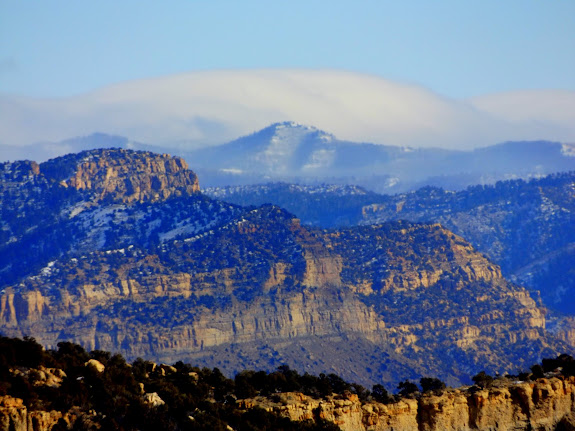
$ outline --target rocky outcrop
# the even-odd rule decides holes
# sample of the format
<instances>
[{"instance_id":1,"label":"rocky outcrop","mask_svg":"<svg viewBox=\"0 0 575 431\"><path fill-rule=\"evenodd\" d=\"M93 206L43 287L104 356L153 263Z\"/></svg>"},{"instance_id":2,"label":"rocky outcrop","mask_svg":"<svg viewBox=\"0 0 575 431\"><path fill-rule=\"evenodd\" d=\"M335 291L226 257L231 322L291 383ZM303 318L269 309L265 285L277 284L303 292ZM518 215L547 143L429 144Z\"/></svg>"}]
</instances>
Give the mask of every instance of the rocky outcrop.
<instances>
[{"instance_id":1,"label":"rocky outcrop","mask_svg":"<svg viewBox=\"0 0 575 431\"><path fill-rule=\"evenodd\" d=\"M456 192L447 184L445 189L427 187L408 193L396 195L381 195L360 189L349 189L333 186L306 186L282 183L211 189L206 189L207 193L230 202L243 205L255 205L270 202L288 209L301 219L303 223L332 228L346 225L373 224L394 220L407 220L415 222L437 221L450 230L462 236L501 267L506 278L529 289L542 300L546 307L559 310L562 314L573 315L575 308L575 265L575 231L572 227L575 223L575 172L563 172L544 177L532 178L528 181L521 180L503 181L491 186L476 186Z\"/></svg>"},{"instance_id":2,"label":"rocky outcrop","mask_svg":"<svg viewBox=\"0 0 575 431\"><path fill-rule=\"evenodd\" d=\"M575 317L567 316L562 316L554 322L553 332L561 339L565 341L569 345L575 346Z\"/></svg>"},{"instance_id":3,"label":"rocky outcrop","mask_svg":"<svg viewBox=\"0 0 575 431\"><path fill-rule=\"evenodd\" d=\"M109 199L125 203L138 202L153 202L175 196L187 195L199 192L199 185L197 176L188 169L188 165L183 159L165 154L157 155L150 153L121 150L100 150L90 153L80 161L71 177L61 181L62 185L80 190L87 190L94 194L98 200Z\"/></svg>"},{"instance_id":4,"label":"rocky outcrop","mask_svg":"<svg viewBox=\"0 0 575 431\"><path fill-rule=\"evenodd\" d=\"M22 399L16 398L9 396L0 396L0 429L14 431L49 431L62 420L68 427L76 418L68 414L63 415L60 411L45 411L29 410L23 403Z\"/></svg>"},{"instance_id":5,"label":"rocky outcrop","mask_svg":"<svg viewBox=\"0 0 575 431\"><path fill-rule=\"evenodd\" d=\"M413 399L407 398L387 404L359 401L356 395L330 397L326 400L315 399L300 393L289 393L279 394L270 398L259 397L240 401L240 406L248 408L257 406L295 420L302 420L322 418L335 423L344 431L409 431L418 430L429 431L516 430L555 430L558 424L570 423L572 414L575 408L575 378L552 377L531 382L504 382L493 388L474 391L463 389L451 389L438 395L428 394Z\"/></svg>"}]
</instances>

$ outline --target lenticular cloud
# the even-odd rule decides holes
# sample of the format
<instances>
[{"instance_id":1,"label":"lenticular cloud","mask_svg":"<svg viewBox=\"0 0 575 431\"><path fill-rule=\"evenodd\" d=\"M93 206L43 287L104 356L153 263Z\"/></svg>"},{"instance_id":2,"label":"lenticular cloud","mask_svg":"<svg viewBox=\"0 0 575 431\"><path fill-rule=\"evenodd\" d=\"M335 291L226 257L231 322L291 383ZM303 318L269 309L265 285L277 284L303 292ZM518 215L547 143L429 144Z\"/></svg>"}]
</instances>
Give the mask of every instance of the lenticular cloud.
<instances>
[{"instance_id":1,"label":"lenticular cloud","mask_svg":"<svg viewBox=\"0 0 575 431\"><path fill-rule=\"evenodd\" d=\"M160 145L196 148L225 142L255 131L275 122L290 120L312 125L347 140L416 147L472 148L509 140L548 139L575 142L575 91L535 91L496 95L470 100L448 99L422 87L395 82L370 75L330 70L227 70L197 72L121 83L73 98L36 100L27 98L0 97L0 145L22 145L37 142L56 141L97 131L125 136L138 141Z\"/></svg>"}]
</instances>

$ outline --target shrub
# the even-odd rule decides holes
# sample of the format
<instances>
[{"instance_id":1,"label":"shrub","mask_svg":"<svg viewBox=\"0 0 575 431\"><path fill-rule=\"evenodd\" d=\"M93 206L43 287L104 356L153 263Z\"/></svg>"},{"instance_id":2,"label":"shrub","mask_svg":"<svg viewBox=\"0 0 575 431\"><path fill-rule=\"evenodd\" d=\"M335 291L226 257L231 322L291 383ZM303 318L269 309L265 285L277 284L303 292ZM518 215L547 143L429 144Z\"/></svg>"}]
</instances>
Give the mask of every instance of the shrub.
<instances>
[{"instance_id":1,"label":"shrub","mask_svg":"<svg viewBox=\"0 0 575 431\"><path fill-rule=\"evenodd\" d=\"M489 375L484 372L486 371L481 371L481 372L475 375L472 379L475 384L481 388L488 388L492 385L494 378Z\"/></svg>"}]
</instances>

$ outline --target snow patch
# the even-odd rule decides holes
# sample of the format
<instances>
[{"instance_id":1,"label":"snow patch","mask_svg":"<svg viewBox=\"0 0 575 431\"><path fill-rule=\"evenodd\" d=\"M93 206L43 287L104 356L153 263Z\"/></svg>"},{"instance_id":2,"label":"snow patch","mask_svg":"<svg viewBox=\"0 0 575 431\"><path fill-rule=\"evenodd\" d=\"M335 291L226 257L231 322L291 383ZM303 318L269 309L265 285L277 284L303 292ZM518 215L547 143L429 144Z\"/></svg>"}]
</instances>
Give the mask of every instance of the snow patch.
<instances>
[{"instance_id":1,"label":"snow patch","mask_svg":"<svg viewBox=\"0 0 575 431\"><path fill-rule=\"evenodd\" d=\"M219 170L221 171L219 172L230 174L238 175L243 173L244 171L240 169L234 168L224 168Z\"/></svg>"},{"instance_id":2,"label":"snow patch","mask_svg":"<svg viewBox=\"0 0 575 431\"><path fill-rule=\"evenodd\" d=\"M311 156L309 162L303 166L303 169L313 169L326 168L332 165L336 155L335 150L319 149L321 150L314 151Z\"/></svg>"},{"instance_id":3,"label":"snow patch","mask_svg":"<svg viewBox=\"0 0 575 431\"><path fill-rule=\"evenodd\" d=\"M568 157L575 157L575 144L562 144L561 150L561 154Z\"/></svg>"},{"instance_id":4,"label":"snow patch","mask_svg":"<svg viewBox=\"0 0 575 431\"><path fill-rule=\"evenodd\" d=\"M71 212L70 210L69 218L73 218L77 216L77 215L81 213L87 208L87 204L85 203L81 203L72 208Z\"/></svg>"}]
</instances>

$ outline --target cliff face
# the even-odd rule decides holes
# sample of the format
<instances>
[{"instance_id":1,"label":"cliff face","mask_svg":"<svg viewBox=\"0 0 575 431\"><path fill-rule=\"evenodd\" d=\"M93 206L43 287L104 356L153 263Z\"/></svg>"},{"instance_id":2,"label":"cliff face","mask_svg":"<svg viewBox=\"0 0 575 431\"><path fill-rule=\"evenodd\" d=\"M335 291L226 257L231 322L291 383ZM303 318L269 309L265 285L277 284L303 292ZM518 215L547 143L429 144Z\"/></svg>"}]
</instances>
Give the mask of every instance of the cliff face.
<instances>
[{"instance_id":1,"label":"cliff face","mask_svg":"<svg viewBox=\"0 0 575 431\"><path fill-rule=\"evenodd\" d=\"M423 222L435 221L463 237L502 268L505 277L540 294L546 307L572 316L575 311L575 268L572 264L575 259L575 231L572 227L575 223L575 172L564 172L545 177L501 182L491 186L481 185L455 192L448 185L446 190L433 187L425 187L413 192L395 195L381 195L359 188L348 188L344 186L306 186L291 184L268 184L205 190L209 194L227 201L243 205L258 205L267 202L282 206L300 218L303 223L327 227L376 224L396 220Z\"/></svg>"},{"instance_id":2,"label":"cliff face","mask_svg":"<svg viewBox=\"0 0 575 431\"><path fill-rule=\"evenodd\" d=\"M90 153L78 163L73 174L70 178L62 180L62 185L88 191L96 196L98 200L107 198L124 203L165 200L171 196L180 196L199 192L199 185L197 176L189 170L186 162L182 159L164 154L151 156L150 153L140 153L118 150L101 150L94 154ZM46 170L54 169L47 163Z\"/></svg>"},{"instance_id":3,"label":"cliff face","mask_svg":"<svg viewBox=\"0 0 575 431\"><path fill-rule=\"evenodd\" d=\"M539 293L547 307L554 308L568 315L573 315L575 309L573 300L575 288L572 263L575 257L575 232L572 228L575 222L575 174L568 172L529 181L518 180L498 183L494 186L478 186L456 193L433 188L427 188L411 193L385 198L382 202L363 206L359 223L369 224L398 219L414 221L434 220L461 235L501 266L506 277Z\"/></svg>"},{"instance_id":4,"label":"cliff face","mask_svg":"<svg viewBox=\"0 0 575 431\"><path fill-rule=\"evenodd\" d=\"M541 379L536 381L502 385L502 387L481 390L473 393L465 390L450 390L438 395L427 394L417 399L404 399L387 405L375 402L360 402L354 394L344 397L330 397L326 400L318 400L300 393L288 393L280 394L273 399L261 397L241 401L240 404L244 409L257 406L297 421L309 419L323 418L338 425L343 431L405 431L422 430L426 431L507 430L555 430L558 424L572 424L570 415L575 408L575 377Z\"/></svg>"},{"instance_id":5,"label":"cliff face","mask_svg":"<svg viewBox=\"0 0 575 431\"><path fill-rule=\"evenodd\" d=\"M439 376L452 385L464 381L478 369L513 372L546 356L569 350L546 331L544 312L525 290L504 280L498 267L474 250L466 241L437 224L395 223L327 231L306 227L286 211L276 207L242 208L209 199L198 193L197 178L179 158L120 150L99 150L69 156L37 165L27 162L19 169L4 164L3 208L2 233L6 241L0 245L0 332L10 336L30 335L51 348L63 339L78 342L90 349L102 349L120 352L130 359L140 356L160 361L195 360L231 373L258 364L267 370L287 362L317 373L332 371L364 384L407 378L406 372ZM43 203L43 212L34 212L35 201ZM19 180L27 194L17 194Z\"/></svg>"},{"instance_id":6,"label":"cliff face","mask_svg":"<svg viewBox=\"0 0 575 431\"><path fill-rule=\"evenodd\" d=\"M0 206L2 213L0 220L0 286L5 286L38 271L48 263L61 257L108 248L117 248L156 241L159 235L178 231L176 224L184 222L185 206L201 205L203 199L199 193L198 179L182 159L150 153L121 150L94 150L50 160L39 165L28 161L0 164ZM163 224L151 219L152 203L164 203L173 214ZM200 220L196 220L194 229L201 230ZM181 201L178 207L174 200Z\"/></svg>"},{"instance_id":7,"label":"cliff face","mask_svg":"<svg viewBox=\"0 0 575 431\"><path fill-rule=\"evenodd\" d=\"M331 377L293 376L294 371L285 368L268 375L246 370L243 380L230 381L214 370L194 368L181 363L172 366L139 360L129 366L122 360L100 351L96 352L106 364L94 359L82 362L90 356L78 346L63 346L59 351L43 352L53 360L66 357L66 370L41 366L37 368L17 367L4 369L8 392L21 390L22 383L30 386L25 401L13 395L0 395L0 430L48 431L54 429L139 429L149 421L150 428L174 427L177 422L182 429L192 428L197 420L201 426L219 424L222 429L243 429L243 425L251 422L250 429L270 429L270 422L279 424L280 416L295 422L306 422L306 430L312 422L333 424L343 431L488 431L569 430L575 427L575 378L572 374L572 358L564 358L563 364L571 370L565 374L556 370L537 380L517 381L510 377L496 378L487 389L476 386L445 389L423 394L416 393L409 397L393 397L386 403L377 402L363 392L361 399L349 389L325 393L320 399L300 392L277 392L277 388L288 386L298 381L316 393ZM235 397L258 380L267 394L241 399ZM181 415L184 405L194 414ZM19 352L12 349L11 353L23 360ZM29 354L25 358L32 361L39 359ZM91 392L88 397L81 395L85 391ZM295 423L291 429L299 429Z\"/></svg>"},{"instance_id":8,"label":"cliff face","mask_svg":"<svg viewBox=\"0 0 575 431\"><path fill-rule=\"evenodd\" d=\"M29 410L23 403L21 399L8 396L0 396L0 429L4 430L23 431L49 431L61 420L68 426L75 421L75 417L69 414L63 414L58 411L48 411Z\"/></svg>"},{"instance_id":9,"label":"cliff face","mask_svg":"<svg viewBox=\"0 0 575 431\"><path fill-rule=\"evenodd\" d=\"M524 348L555 349L556 343L546 333L543 312L525 290L512 285L502 279L499 269L477 253L461 239L438 225L387 225L333 232L311 231L280 209L272 207L252 210L220 230L164 245L155 255L139 250L111 250L48 265L39 276L23 280L18 286L8 286L0 296L0 320L4 334L15 336L32 335L50 348L69 338L91 349L117 350L129 358L144 357L166 362L201 361L231 373L258 363L269 369L288 361L320 374L337 362L319 342L341 346L337 354L356 364L351 367L342 363L333 370L364 384L383 380L393 382L406 372L436 374L454 385L478 367L513 371L524 362ZM266 345L266 351L241 351L242 346ZM240 346L237 356L219 351L227 346ZM361 346L363 356L358 359L356 346ZM488 345L489 358L483 356Z\"/></svg>"}]
</instances>

